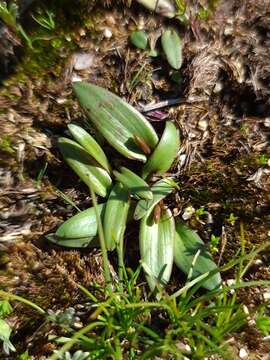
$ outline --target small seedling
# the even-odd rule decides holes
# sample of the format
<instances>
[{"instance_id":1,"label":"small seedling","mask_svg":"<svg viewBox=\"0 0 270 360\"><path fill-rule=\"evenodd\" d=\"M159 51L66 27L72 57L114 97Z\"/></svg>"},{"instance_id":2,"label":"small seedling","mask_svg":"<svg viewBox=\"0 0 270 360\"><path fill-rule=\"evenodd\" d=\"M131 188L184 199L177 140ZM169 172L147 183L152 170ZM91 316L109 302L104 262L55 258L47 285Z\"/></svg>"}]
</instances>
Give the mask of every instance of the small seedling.
<instances>
[{"instance_id":1,"label":"small seedling","mask_svg":"<svg viewBox=\"0 0 270 360\"><path fill-rule=\"evenodd\" d=\"M219 252L219 248L220 242L221 241L219 236L214 236L216 235L212 234L210 239L210 243L209 245L211 253L214 254Z\"/></svg>"},{"instance_id":2,"label":"small seedling","mask_svg":"<svg viewBox=\"0 0 270 360\"><path fill-rule=\"evenodd\" d=\"M44 14L40 14L36 16L32 15L32 17L39 25L47 30L51 31L55 29L55 25L54 18L55 17L54 13L48 10L46 10Z\"/></svg>"},{"instance_id":3,"label":"small seedling","mask_svg":"<svg viewBox=\"0 0 270 360\"><path fill-rule=\"evenodd\" d=\"M131 34L130 39L131 43L136 47L143 50L147 48L148 42L148 35L143 31L135 31Z\"/></svg>"},{"instance_id":4,"label":"small seedling","mask_svg":"<svg viewBox=\"0 0 270 360\"><path fill-rule=\"evenodd\" d=\"M161 43L163 51L168 62L172 69L179 70L182 65L182 44L181 39L178 34L174 29L166 29L161 36ZM145 50L148 48L148 35L143 31L135 31L131 34L130 39L131 43L138 48ZM148 54L149 56L154 57L158 56L158 53L156 49L150 48Z\"/></svg>"}]
</instances>

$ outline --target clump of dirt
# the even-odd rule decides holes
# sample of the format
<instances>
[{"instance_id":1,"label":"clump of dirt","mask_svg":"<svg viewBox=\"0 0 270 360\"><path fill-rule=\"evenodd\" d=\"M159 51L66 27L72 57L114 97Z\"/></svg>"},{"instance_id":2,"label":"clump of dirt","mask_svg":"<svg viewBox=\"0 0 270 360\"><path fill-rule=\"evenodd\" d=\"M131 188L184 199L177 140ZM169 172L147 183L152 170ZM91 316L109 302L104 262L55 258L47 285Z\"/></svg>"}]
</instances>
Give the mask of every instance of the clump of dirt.
<instances>
[{"instance_id":1,"label":"clump of dirt","mask_svg":"<svg viewBox=\"0 0 270 360\"><path fill-rule=\"evenodd\" d=\"M59 314L71 312L72 318L76 316L74 324L79 324L82 328L85 317L78 318L76 310L78 308L82 309L87 302L86 298L78 287L82 285L98 297L100 297L100 293L95 289L98 287L104 287L105 283L102 264L102 258L99 252L94 251L81 254L77 251L63 251L60 249L55 250L45 247L40 244L38 248L34 243L32 238L32 242L27 242L23 241L14 243L9 243L6 248L2 248L3 253L8 254L1 263L0 272L0 279L1 287L7 291L23 297L37 304L51 316L59 316ZM14 330L16 346L17 351L25 351L26 348L34 355L38 357L52 351L54 347L49 341L48 336L52 334L60 336L64 333L60 322L58 327L56 320L53 325L49 326L39 314L31 308L21 304L17 303L11 315L7 317L7 320Z\"/></svg>"}]
</instances>

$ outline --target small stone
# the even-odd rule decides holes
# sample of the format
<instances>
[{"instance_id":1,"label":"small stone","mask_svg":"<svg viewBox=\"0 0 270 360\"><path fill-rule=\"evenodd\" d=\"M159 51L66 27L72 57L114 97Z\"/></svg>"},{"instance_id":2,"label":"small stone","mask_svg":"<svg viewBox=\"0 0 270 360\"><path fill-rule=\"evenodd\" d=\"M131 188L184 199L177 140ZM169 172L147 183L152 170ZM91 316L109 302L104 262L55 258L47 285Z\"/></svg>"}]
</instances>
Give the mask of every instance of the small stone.
<instances>
[{"instance_id":1,"label":"small stone","mask_svg":"<svg viewBox=\"0 0 270 360\"><path fill-rule=\"evenodd\" d=\"M270 292L265 292L264 294L263 292L263 297L264 301L270 301Z\"/></svg>"},{"instance_id":2,"label":"small stone","mask_svg":"<svg viewBox=\"0 0 270 360\"><path fill-rule=\"evenodd\" d=\"M74 307L77 309L83 309L86 307L82 304L76 304Z\"/></svg>"},{"instance_id":3,"label":"small stone","mask_svg":"<svg viewBox=\"0 0 270 360\"><path fill-rule=\"evenodd\" d=\"M105 16L105 20L107 24L107 25L112 26L114 26L116 24L115 17L114 19L113 15L107 15Z\"/></svg>"},{"instance_id":4,"label":"small stone","mask_svg":"<svg viewBox=\"0 0 270 360\"><path fill-rule=\"evenodd\" d=\"M76 53L74 56L74 69L78 71L83 70L85 70L91 67L93 63L94 56L93 53Z\"/></svg>"},{"instance_id":5,"label":"small stone","mask_svg":"<svg viewBox=\"0 0 270 360\"><path fill-rule=\"evenodd\" d=\"M235 283L235 279L228 279L227 281L227 285L230 286L234 285ZM232 294L236 292L235 291L234 289L230 289L230 293Z\"/></svg>"},{"instance_id":6,"label":"small stone","mask_svg":"<svg viewBox=\"0 0 270 360\"><path fill-rule=\"evenodd\" d=\"M86 35L85 29L81 28L79 31L80 36L82 37Z\"/></svg>"},{"instance_id":7,"label":"small stone","mask_svg":"<svg viewBox=\"0 0 270 360\"><path fill-rule=\"evenodd\" d=\"M198 126L201 131L206 131L208 127L208 121L206 119L202 119L198 121Z\"/></svg>"},{"instance_id":8,"label":"small stone","mask_svg":"<svg viewBox=\"0 0 270 360\"><path fill-rule=\"evenodd\" d=\"M104 37L108 39L112 37L112 32L110 28L105 28L104 31Z\"/></svg>"},{"instance_id":9,"label":"small stone","mask_svg":"<svg viewBox=\"0 0 270 360\"><path fill-rule=\"evenodd\" d=\"M215 85L213 89L213 93L217 94L221 92L223 88L223 83L219 81L215 84Z\"/></svg>"},{"instance_id":10,"label":"small stone","mask_svg":"<svg viewBox=\"0 0 270 360\"><path fill-rule=\"evenodd\" d=\"M245 305L243 307L243 312L247 315L251 314L249 312L249 311L248 307Z\"/></svg>"},{"instance_id":11,"label":"small stone","mask_svg":"<svg viewBox=\"0 0 270 360\"><path fill-rule=\"evenodd\" d=\"M232 35L234 30L233 27L234 26L229 25L225 27L224 31L224 35L227 36Z\"/></svg>"},{"instance_id":12,"label":"small stone","mask_svg":"<svg viewBox=\"0 0 270 360\"><path fill-rule=\"evenodd\" d=\"M83 326L84 325L80 322L74 322L73 325L74 328L77 329L81 329Z\"/></svg>"},{"instance_id":13,"label":"small stone","mask_svg":"<svg viewBox=\"0 0 270 360\"><path fill-rule=\"evenodd\" d=\"M188 206L190 207L185 208L184 213L182 215L183 220L189 220L195 212L195 210L192 206Z\"/></svg>"},{"instance_id":14,"label":"small stone","mask_svg":"<svg viewBox=\"0 0 270 360\"><path fill-rule=\"evenodd\" d=\"M182 154L179 156L179 161L180 167L181 169L184 165L186 161L187 157L187 155L186 154Z\"/></svg>"},{"instance_id":15,"label":"small stone","mask_svg":"<svg viewBox=\"0 0 270 360\"><path fill-rule=\"evenodd\" d=\"M264 123L264 124L266 127L270 127L270 118L268 117L266 117Z\"/></svg>"},{"instance_id":16,"label":"small stone","mask_svg":"<svg viewBox=\"0 0 270 360\"><path fill-rule=\"evenodd\" d=\"M67 101L67 99L65 98L59 98L55 100L57 101L56 102L61 105L62 104L66 103Z\"/></svg>"},{"instance_id":17,"label":"small stone","mask_svg":"<svg viewBox=\"0 0 270 360\"><path fill-rule=\"evenodd\" d=\"M239 356L241 359L245 359L249 356L248 355L247 351L243 348L241 348L239 352Z\"/></svg>"},{"instance_id":18,"label":"small stone","mask_svg":"<svg viewBox=\"0 0 270 360\"><path fill-rule=\"evenodd\" d=\"M79 75L75 74L74 74L71 79L72 82L77 82L82 81L82 79Z\"/></svg>"}]
</instances>

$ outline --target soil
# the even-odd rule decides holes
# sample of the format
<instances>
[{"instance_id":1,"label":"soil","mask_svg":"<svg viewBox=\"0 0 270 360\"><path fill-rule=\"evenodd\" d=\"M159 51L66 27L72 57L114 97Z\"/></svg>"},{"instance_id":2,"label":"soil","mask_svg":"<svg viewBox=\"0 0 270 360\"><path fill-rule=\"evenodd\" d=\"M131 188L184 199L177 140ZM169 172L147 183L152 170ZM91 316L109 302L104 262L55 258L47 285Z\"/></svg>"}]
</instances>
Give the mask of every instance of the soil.
<instances>
[{"instance_id":1,"label":"soil","mask_svg":"<svg viewBox=\"0 0 270 360\"><path fill-rule=\"evenodd\" d=\"M270 150L269 146L270 124L270 6L267 0L250 1L220 0L215 11L205 19L198 19L199 1L189 2L190 21L186 25L150 12L134 2L130 4L117 2L96 5L94 1L81 0L75 9L71 1L64 8L48 2L46 6L55 12L55 28L52 33L37 26L30 16L42 6L36 2L27 9L21 20L31 38L42 37L33 42L33 49L29 48L12 28L2 25L2 37L0 42L1 64L0 111L1 124L0 145L0 287L30 299L47 310L69 309L86 301L76 284L92 287L93 282L104 283L101 267L101 257L98 250L67 251L47 243L43 237L76 212L73 207L64 200L59 191L66 194L81 210L91 206L91 199L85 187L63 161L56 145L57 138L66 133L67 125L71 121L83 124L85 118L72 92L71 83L76 78L100 85L114 92L136 107L166 99L181 98L180 104L145 114L159 133L163 128L165 119L171 119L177 123L181 132L181 145L178 158L171 171L180 183L180 190L170 199L169 204L176 216L183 217L190 206L196 213L188 219L190 226L198 231L203 240L208 244L212 234L220 239L215 259L222 265L227 262L241 247L240 226L244 231L246 251L269 242L270 230ZM165 26L177 27L183 40L183 64L176 83L173 79L173 75L163 56L152 58L144 51L135 48L130 44L129 37L132 31L142 27L149 33L153 42ZM55 331L46 324L40 328L40 318L31 311L18 304L9 320L15 334L14 343L19 353L27 350L37 359L47 356L54 348L46 336ZM233 337L237 360L240 347L246 348L250 359L269 359L270 342L263 342L261 334L251 325ZM269 254L265 249L246 276L248 280L262 279L270 280ZM260 287L244 291L239 300L250 309L266 301L270 288ZM113 165L118 166L125 160L117 157ZM233 272L224 274L224 282L233 276ZM127 260L132 267L132 256L127 256ZM202 215L196 215L199 208L204 210ZM81 66L82 53L86 63ZM111 152L105 143L105 152Z\"/></svg>"}]
</instances>

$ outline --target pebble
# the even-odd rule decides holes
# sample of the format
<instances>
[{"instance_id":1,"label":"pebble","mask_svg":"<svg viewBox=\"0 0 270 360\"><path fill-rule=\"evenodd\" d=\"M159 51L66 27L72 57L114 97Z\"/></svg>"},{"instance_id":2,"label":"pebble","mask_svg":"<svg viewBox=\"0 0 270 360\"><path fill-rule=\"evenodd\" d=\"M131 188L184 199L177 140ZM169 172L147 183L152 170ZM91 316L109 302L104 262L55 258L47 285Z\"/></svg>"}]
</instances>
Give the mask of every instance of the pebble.
<instances>
[{"instance_id":1,"label":"pebble","mask_svg":"<svg viewBox=\"0 0 270 360\"><path fill-rule=\"evenodd\" d=\"M112 37L112 32L110 28L105 28L104 31L104 37L108 39Z\"/></svg>"},{"instance_id":2,"label":"pebble","mask_svg":"<svg viewBox=\"0 0 270 360\"><path fill-rule=\"evenodd\" d=\"M93 63L94 56L93 53L76 53L74 56L74 69L78 71L83 70L85 70L91 67Z\"/></svg>"},{"instance_id":3,"label":"pebble","mask_svg":"<svg viewBox=\"0 0 270 360\"><path fill-rule=\"evenodd\" d=\"M239 356L241 359L245 359L249 356L248 355L247 351L243 348L241 348L239 352Z\"/></svg>"},{"instance_id":4,"label":"pebble","mask_svg":"<svg viewBox=\"0 0 270 360\"><path fill-rule=\"evenodd\" d=\"M228 279L226 282L228 286L231 286L235 284L235 279ZM233 290L232 288L230 291L231 294L234 294L235 292L234 288Z\"/></svg>"},{"instance_id":5,"label":"pebble","mask_svg":"<svg viewBox=\"0 0 270 360\"><path fill-rule=\"evenodd\" d=\"M249 312L249 311L248 307L245 305L243 307L243 312L247 315L251 314Z\"/></svg>"},{"instance_id":6,"label":"pebble","mask_svg":"<svg viewBox=\"0 0 270 360\"><path fill-rule=\"evenodd\" d=\"M223 88L223 83L221 82L217 82L214 87L213 92L213 93L217 94L221 92Z\"/></svg>"},{"instance_id":7,"label":"pebble","mask_svg":"<svg viewBox=\"0 0 270 360\"><path fill-rule=\"evenodd\" d=\"M270 301L270 292L265 292L264 294L263 292L263 297L264 301Z\"/></svg>"},{"instance_id":8,"label":"pebble","mask_svg":"<svg viewBox=\"0 0 270 360\"><path fill-rule=\"evenodd\" d=\"M59 98L55 100L57 101L56 102L61 105L67 102L67 99L65 98Z\"/></svg>"},{"instance_id":9,"label":"pebble","mask_svg":"<svg viewBox=\"0 0 270 360\"><path fill-rule=\"evenodd\" d=\"M81 329L83 326L84 325L80 322L74 322L73 325L74 328L77 329Z\"/></svg>"},{"instance_id":10,"label":"pebble","mask_svg":"<svg viewBox=\"0 0 270 360\"><path fill-rule=\"evenodd\" d=\"M266 118L265 119L264 124L266 127L270 127L270 118L268 117Z\"/></svg>"},{"instance_id":11,"label":"pebble","mask_svg":"<svg viewBox=\"0 0 270 360\"><path fill-rule=\"evenodd\" d=\"M116 23L116 22L115 18L111 15L106 15L105 18L106 23L110 26L114 26Z\"/></svg>"},{"instance_id":12,"label":"pebble","mask_svg":"<svg viewBox=\"0 0 270 360\"><path fill-rule=\"evenodd\" d=\"M72 82L75 82L82 81L82 78L76 74L74 74L71 79Z\"/></svg>"},{"instance_id":13,"label":"pebble","mask_svg":"<svg viewBox=\"0 0 270 360\"><path fill-rule=\"evenodd\" d=\"M182 215L183 220L187 220L190 219L195 212L195 209L191 206L188 207L184 209L184 213Z\"/></svg>"},{"instance_id":14,"label":"pebble","mask_svg":"<svg viewBox=\"0 0 270 360\"><path fill-rule=\"evenodd\" d=\"M186 154L182 154L179 156L179 161L180 167L181 169L184 165L186 161L187 157L187 155Z\"/></svg>"},{"instance_id":15,"label":"pebble","mask_svg":"<svg viewBox=\"0 0 270 360\"><path fill-rule=\"evenodd\" d=\"M208 127L208 121L206 119L202 119L198 121L198 126L201 131L206 131Z\"/></svg>"}]
</instances>

